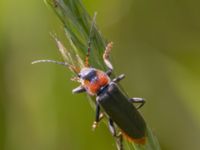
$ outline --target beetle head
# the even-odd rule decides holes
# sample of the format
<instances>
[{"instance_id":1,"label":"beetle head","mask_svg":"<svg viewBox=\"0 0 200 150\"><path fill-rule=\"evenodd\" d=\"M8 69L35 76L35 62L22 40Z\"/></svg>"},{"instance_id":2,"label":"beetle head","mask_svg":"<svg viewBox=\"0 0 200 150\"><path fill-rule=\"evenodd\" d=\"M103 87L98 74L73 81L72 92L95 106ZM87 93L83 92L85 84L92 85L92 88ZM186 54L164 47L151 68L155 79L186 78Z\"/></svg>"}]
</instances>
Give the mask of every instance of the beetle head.
<instances>
[{"instance_id":1,"label":"beetle head","mask_svg":"<svg viewBox=\"0 0 200 150\"><path fill-rule=\"evenodd\" d=\"M83 68L78 75L79 78L83 80L88 80L89 81L96 77L97 71L95 68Z\"/></svg>"},{"instance_id":2,"label":"beetle head","mask_svg":"<svg viewBox=\"0 0 200 150\"><path fill-rule=\"evenodd\" d=\"M78 76L80 79L82 86L86 89L87 93L91 95L95 95L104 87L109 84L110 79L106 73L100 70L93 68L85 67L87 68L83 68L78 75Z\"/></svg>"}]
</instances>

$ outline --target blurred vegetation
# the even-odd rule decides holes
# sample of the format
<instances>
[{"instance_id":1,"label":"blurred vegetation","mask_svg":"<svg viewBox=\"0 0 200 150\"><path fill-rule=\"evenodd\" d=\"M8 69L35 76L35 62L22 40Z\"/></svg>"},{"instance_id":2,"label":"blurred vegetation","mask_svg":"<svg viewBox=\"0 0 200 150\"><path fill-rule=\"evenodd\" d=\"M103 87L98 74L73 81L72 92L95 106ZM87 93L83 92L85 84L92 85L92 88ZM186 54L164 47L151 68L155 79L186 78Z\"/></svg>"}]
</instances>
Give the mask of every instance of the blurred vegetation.
<instances>
[{"instance_id":1,"label":"blurred vegetation","mask_svg":"<svg viewBox=\"0 0 200 150\"><path fill-rule=\"evenodd\" d=\"M199 7L200 2L194 0L188 1L184 0L180 1L165 0L157 1L140 1L122 0L100 1L83 0L84 4L89 8L91 15L94 11L98 12L97 22L101 30L107 39L115 42L112 56L117 75L122 72L126 74L126 79L122 82L123 86L129 94L131 96L146 98L147 102L142 111L147 121L153 129L158 138L163 150L185 150L189 149L198 150L200 146L199 140L200 136L200 96L199 92L200 86L200 72L199 68L200 62L200 21L199 17L200 11ZM69 81L71 74L65 68L53 65L41 65L33 66L29 64L34 59L44 58L61 59L58 51L53 40L48 33L52 31L60 35L64 34L63 33L62 25L53 12L47 9L42 0L27 1L23 0L15 1L0 0L0 63L1 70L0 77L1 84L0 105L0 149L5 150L53 150L57 149L84 150L93 149L97 150L104 149L115 150L115 144L109 132L104 124L100 124L99 128L95 132L91 132L91 125L94 117L94 113L88 103L85 95L72 95L70 90L78 85Z\"/></svg>"}]
</instances>

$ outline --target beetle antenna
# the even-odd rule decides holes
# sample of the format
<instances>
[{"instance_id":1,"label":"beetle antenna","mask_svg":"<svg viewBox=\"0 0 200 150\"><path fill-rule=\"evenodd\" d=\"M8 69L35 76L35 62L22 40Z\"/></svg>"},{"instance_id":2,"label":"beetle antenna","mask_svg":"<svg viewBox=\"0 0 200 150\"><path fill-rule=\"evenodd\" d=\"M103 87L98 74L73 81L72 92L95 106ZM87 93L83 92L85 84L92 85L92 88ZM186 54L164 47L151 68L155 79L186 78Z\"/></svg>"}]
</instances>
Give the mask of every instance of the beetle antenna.
<instances>
[{"instance_id":1,"label":"beetle antenna","mask_svg":"<svg viewBox=\"0 0 200 150\"><path fill-rule=\"evenodd\" d=\"M77 74L80 72L80 69L76 67L65 62L61 62L53 60L36 60L34 61L30 64L43 63L52 63L65 66L69 68L69 69Z\"/></svg>"},{"instance_id":2,"label":"beetle antenna","mask_svg":"<svg viewBox=\"0 0 200 150\"><path fill-rule=\"evenodd\" d=\"M65 67L69 67L69 64L65 62L61 62L53 60L36 60L32 62L31 63L31 64L42 63L51 63L67 66Z\"/></svg>"},{"instance_id":3,"label":"beetle antenna","mask_svg":"<svg viewBox=\"0 0 200 150\"><path fill-rule=\"evenodd\" d=\"M92 31L95 25L95 23L97 12L95 12L94 15L91 26L89 34L88 47L86 56L85 61L85 66L87 67L91 66L89 64L89 58L91 50L91 43Z\"/></svg>"}]
</instances>

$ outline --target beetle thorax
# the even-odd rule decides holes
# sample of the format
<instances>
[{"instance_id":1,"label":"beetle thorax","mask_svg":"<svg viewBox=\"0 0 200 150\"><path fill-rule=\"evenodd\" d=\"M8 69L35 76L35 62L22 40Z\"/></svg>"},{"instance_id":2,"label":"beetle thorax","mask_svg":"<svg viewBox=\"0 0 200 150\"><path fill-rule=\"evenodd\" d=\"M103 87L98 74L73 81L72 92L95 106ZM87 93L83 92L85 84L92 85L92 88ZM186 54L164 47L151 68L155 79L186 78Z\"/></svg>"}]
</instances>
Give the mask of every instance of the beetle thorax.
<instances>
[{"instance_id":1,"label":"beetle thorax","mask_svg":"<svg viewBox=\"0 0 200 150\"><path fill-rule=\"evenodd\" d=\"M95 95L100 91L106 86L109 84L110 80L110 79L106 73L100 70L98 70L94 68L83 68L79 74L79 78L80 76L82 86L86 89L87 93L91 95Z\"/></svg>"}]
</instances>

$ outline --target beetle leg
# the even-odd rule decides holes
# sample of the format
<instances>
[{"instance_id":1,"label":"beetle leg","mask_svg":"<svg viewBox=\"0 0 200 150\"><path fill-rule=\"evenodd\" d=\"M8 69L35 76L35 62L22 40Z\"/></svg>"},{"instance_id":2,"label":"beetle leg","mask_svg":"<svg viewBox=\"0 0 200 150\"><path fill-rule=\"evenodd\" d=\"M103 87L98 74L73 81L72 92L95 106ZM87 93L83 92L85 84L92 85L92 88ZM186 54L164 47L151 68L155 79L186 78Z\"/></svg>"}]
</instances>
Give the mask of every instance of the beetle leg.
<instances>
[{"instance_id":1,"label":"beetle leg","mask_svg":"<svg viewBox=\"0 0 200 150\"><path fill-rule=\"evenodd\" d=\"M109 129L111 133L115 138L116 136L116 130L114 126L113 120L110 118L109 119Z\"/></svg>"},{"instance_id":2,"label":"beetle leg","mask_svg":"<svg viewBox=\"0 0 200 150\"><path fill-rule=\"evenodd\" d=\"M103 55L103 59L106 65L109 69L110 70L112 71L113 69L113 67L109 59L109 56L112 48L113 42L109 42L111 43L108 43L106 47Z\"/></svg>"},{"instance_id":3,"label":"beetle leg","mask_svg":"<svg viewBox=\"0 0 200 150\"><path fill-rule=\"evenodd\" d=\"M118 137L117 142L117 146L118 150L123 150L123 137L121 133L122 132L120 132L117 137Z\"/></svg>"},{"instance_id":4,"label":"beetle leg","mask_svg":"<svg viewBox=\"0 0 200 150\"><path fill-rule=\"evenodd\" d=\"M143 98L139 98L135 97L136 98L132 98L128 100L132 103L140 103L140 105L136 108L138 109L142 107L145 103L145 100Z\"/></svg>"},{"instance_id":5,"label":"beetle leg","mask_svg":"<svg viewBox=\"0 0 200 150\"><path fill-rule=\"evenodd\" d=\"M110 70L106 71L106 74L109 76L111 76L112 72L112 70L108 69Z\"/></svg>"},{"instance_id":6,"label":"beetle leg","mask_svg":"<svg viewBox=\"0 0 200 150\"><path fill-rule=\"evenodd\" d=\"M124 76L126 75L122 74L120 75L112 80L112 81L116 83L120 81L126 77Z\"/></svg>"},{"instance_id":7,"label":"beetle leg","mask_svg":"<svg viewBox=\"0 0 200 150\"><path fill-rule=\"evenodd\" d=\"M117 148L119 150L123 150L123 138L121 133L120 131L118 135L117 135L113 120L110 118L109 119L109 129L110 131L114 138L115 136L116 140Z\"/></svg>"},{"instance_id":8,"label":"beetle leg","mask_svg":"<svg viewBox=\"0 0 200 150\"><path fill-rule=\"evenodd\" d=\"M73 92L71 93L75 93L73 94L77 93L81 93L86 91L84 87L80 86L79 86L71 91Z\"/></svg>"},{"instance_id":9,"label":"beetle leg","mask_svg":"<svg viewBox=\"0 0 200 150\"><path fill-rule=\"evenodd\" d=\"M98 103L96 105L96 110L95 121L93 123L92 128L95 129L96 128L98 124L101 120L103 117L103 113L100 113L100 107Z\"/></svg>"}]
</instances>

